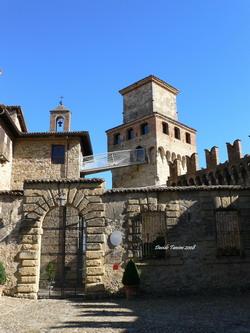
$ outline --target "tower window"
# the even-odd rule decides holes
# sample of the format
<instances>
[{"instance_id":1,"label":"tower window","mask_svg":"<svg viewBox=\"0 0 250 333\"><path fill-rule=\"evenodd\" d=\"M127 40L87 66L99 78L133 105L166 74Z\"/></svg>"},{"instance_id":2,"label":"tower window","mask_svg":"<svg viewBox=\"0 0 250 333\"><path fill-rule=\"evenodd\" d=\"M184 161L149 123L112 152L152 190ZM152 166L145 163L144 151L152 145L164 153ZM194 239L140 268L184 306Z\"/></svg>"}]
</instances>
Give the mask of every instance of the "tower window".
<instances>
[{"instance_id":1,"label":"tower window","mask_svg":"<svg viewBox=\"0 0 250 333\"><path fill-rule=\"evenodd\" d=\"M140 129L141 127L141 135L144 135L149 133L149 127L148 123L142 123Z\"/></svg>"},{"instance_id":2,"label":"tower window","mask_svg":"<svg viewBox=\"0 0 250 333\"><path fill-rule=\"evenodd\" d=\"M191 144L191 135L190 134L186 132L186 143Z\"/></svg>"},{"instance_id":3,"label":"tower window","mask_svg":"<svg viewBox=\"0 0 250 333\"><path fill-rule=\"evenodd\" d=\"M64 164L65 162L65 146L63 145L52 145L52 147L51 162L54 164Z\"/></svg>"},{"instance_id":4,"label":"tower window","mask_svg":"<svg viewBox=\"0 0 250 333\"><path fill-rule=\"evenodd\" d=\"M130 140L134 138L135 136L134 130L131 128L127 130L127 140Z\"/></svg>"},{"instance_id":5,"label":"tower window","mask_svg":"<svg viewBox=\"0 0 250 333\"><path fill-rule=\"evenodd\" d=\"M114 145L120 144L121 142L121 137L120 133L116 133L114 136Z\"/></svg>"},{"instance_id":6,"label":"tower window","mask_svg":"<svg viewBox=\"0 0 250 333\"><path fill-rule=\"evenodd\" d=\"M64 130L64 118L62 117L58 117L56 120L56 131L59 132L63 132Z\"/></svg>"},{"instance_id":7,"label":"tower window","mask_svg":"<svg viewBox=\"0 0 250 333\"><path fill-rule=\"evenodd\" d=\"M180 129L176 127L174 127L174 134L175 138L180 140Z\"/></svg>"},{"instance_id":8,"label":"tower window","mask_svg":"<svg viewBox=\"0 0 250 333\"><path fill-rule=\"evenodd\" d=\"M162 123L162 131L163 133L168 135L169 133L169 127L167 123L163 122Z\"/></svg>"}]
</instances>

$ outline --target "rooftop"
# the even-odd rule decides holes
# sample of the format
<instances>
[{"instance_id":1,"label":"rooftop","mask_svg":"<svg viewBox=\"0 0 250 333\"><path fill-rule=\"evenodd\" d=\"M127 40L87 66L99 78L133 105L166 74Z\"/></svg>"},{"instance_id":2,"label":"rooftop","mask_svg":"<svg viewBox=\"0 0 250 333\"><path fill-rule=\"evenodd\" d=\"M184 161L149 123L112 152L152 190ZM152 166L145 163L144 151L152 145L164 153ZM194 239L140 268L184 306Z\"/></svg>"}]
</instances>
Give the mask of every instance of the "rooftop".
<instances>
[{"instance_id":1,"label":"rooftop","mask_svg":"<svg viewBox=\"0 0 250 333\"><path fill-rule=\"evenodd\" d=\"M153 75L149 75L149 76L142 79L120 90L119 93L122 95L124 95L130 92L131 91L136 89L150 82L153 82L165 89L176 95L179 93L179 90L172 86L166 82Z\"/></svg>"}]
</instances>

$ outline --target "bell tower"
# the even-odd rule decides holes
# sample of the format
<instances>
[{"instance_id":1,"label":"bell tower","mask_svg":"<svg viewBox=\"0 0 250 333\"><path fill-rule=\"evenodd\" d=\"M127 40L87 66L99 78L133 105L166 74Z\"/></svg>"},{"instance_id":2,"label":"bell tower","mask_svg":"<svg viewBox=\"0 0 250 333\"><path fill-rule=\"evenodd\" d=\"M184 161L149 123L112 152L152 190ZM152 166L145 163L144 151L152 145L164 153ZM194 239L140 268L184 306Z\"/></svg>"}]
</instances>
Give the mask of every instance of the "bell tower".
<instances>
[{"instance_id":1,"label":"bell tower","mask_svg":"<svg viewBox=\"0 0 250 333\"><path fill-rule=\"evenodd\" d=\"M66 108L63 104L62 99L61 99L58 106L53 110L50 111L50 132L69 132L71 129L71 114L70 110Z\"/></svg>"}]
</instances>

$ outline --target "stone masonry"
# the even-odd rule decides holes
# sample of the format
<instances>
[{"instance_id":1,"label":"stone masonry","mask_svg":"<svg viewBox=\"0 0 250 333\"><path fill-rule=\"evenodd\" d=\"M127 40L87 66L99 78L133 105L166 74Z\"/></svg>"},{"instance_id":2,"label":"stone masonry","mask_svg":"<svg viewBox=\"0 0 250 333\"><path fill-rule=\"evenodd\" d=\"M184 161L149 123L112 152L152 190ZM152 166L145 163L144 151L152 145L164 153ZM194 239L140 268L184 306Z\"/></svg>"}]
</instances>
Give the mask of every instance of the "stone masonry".
<instances>
[{"instance_id":1,"label":"stone masonry","mask_svg":"<svg viewBox=\"0 0 250 333\"><path fill-rule=\"evenodd\" d=\"M87 292L99 291L103 290L103 283L102 279L104 272L103 262L104 252L104 227L105 223L104 214L104 205L101 198L103 191L102 181L98 180L68 180L63 181L34 181L26 182L24 188L24 194L23 217L20 237L21 249L19 255L18 280L17 285L16 296L36 299L39 288L40 254L43 231L43 219L49 211L60 204L60 199L64 199L64 205L69 205L77 209L80 215L84 217L86 224L87 239L85 288Z\"/></svg>"}]
</instances>

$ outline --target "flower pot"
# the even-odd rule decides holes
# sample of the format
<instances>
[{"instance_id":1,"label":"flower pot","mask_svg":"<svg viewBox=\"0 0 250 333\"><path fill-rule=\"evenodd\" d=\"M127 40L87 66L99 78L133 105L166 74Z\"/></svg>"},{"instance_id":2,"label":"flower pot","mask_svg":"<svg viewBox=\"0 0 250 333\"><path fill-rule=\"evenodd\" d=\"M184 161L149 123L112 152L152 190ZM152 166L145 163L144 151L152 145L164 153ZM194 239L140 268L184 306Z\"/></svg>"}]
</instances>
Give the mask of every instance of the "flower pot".
<instances>
[{"instance_id":1,"label":"flower pot","mask_svg":"<svg viewBox=\"0 0 250 333\"><path fill-rule=\"evenodd\" d=\"M126 297L128 300L131 299L136 298L134 297L138 294L139 286L137 285L135 285L131 286L133 285L130 286L126 285L124 286Z\"/></svg>"}]
</instances>

